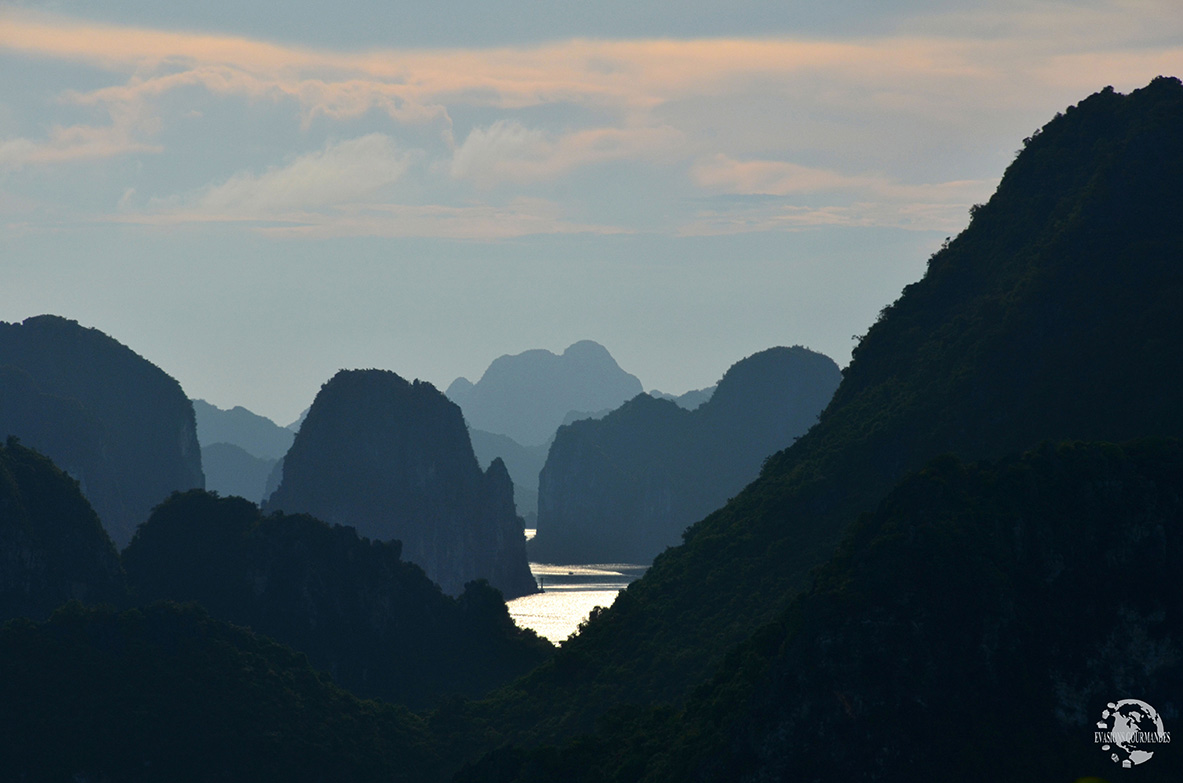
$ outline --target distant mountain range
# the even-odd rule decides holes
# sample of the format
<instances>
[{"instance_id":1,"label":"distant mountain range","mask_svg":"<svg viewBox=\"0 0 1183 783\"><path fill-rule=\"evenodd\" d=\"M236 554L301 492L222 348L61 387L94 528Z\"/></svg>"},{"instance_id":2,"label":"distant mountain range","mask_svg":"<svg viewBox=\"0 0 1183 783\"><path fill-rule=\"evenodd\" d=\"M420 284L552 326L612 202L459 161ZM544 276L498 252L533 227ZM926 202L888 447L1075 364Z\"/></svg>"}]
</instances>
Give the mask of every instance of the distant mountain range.
<instances>
[{"instance_id":1,"label":"distant mountain range","mask_svg":"<svg viewBox=\"0 0 1183 783\"><path fill-rule=\"evenodd\" d=\"M193 407L178 383L159 368L100 331L57 316L42 315L17 324L0 323L0 436L12 435L45 454L79 482L113 541L124 546L152 508L174 491L204 486L204 482Z\"/></svg>"},{"instance_id":2,"label":"distant mountain range","mask_svg":"<svg viewBox=\"0 0 1183 783\"><path fill-rule=\"evenodd\" d=\"M470 427L491 433L505 435L522 445L529 447L546 443L570 411L594 412L613 409L644 390L638 378L621 369L605 348L597 343L585 340L573 344L560 355L541 349L501 357L493 361L475 385L464 378L457 378L446 390L447 397L460 406Z\"/></svg>"},{"instance_id":3,"label":"distant mountain range","mask_svg":"<svg viewBox=\"0 0 1183 783\"><path fill-rule=\"evenodd\" d=\"M722 504L757 476L763 460L809 430L839 384L841 372L832 359L800 347L768 349L738 362L725 374L711 397L691 412L671 399L656 399L643 393L602 418L578 421L560 428L541 471L537 536L528 544L532 559L544 562L648 562L667 547L679 543L683 529Z\"/></svg>"},{"instance_id":4,"label":"distant mountain range","mask_svg":"<svg viewBox=\"0 0 1183 783\"><path fill-rule=\"evenodd\" d=\"M270 419L252 412L240 406L225 410L198 399L192 400L196 419L197 437L203 447L218 443L229 443L258 458L278 460L286 454L294 439L296 433L285 427L281 427Z\"/></svg>"},{"instance_id":5,"label":"distant mountain range","mask_svg":"<svg viewBox=\"0 0 1183 783\"><path fill-rule=\"evenodd\" d=\"M202 451L202 461L206 478L206 488L224 495L238 495L254 502L262 502L269 495L268 480L272 472L291 446L296 432L239 406L226 411L197 398L193 402L196 417L197 435Z\"/></svg>"}]
</instances>

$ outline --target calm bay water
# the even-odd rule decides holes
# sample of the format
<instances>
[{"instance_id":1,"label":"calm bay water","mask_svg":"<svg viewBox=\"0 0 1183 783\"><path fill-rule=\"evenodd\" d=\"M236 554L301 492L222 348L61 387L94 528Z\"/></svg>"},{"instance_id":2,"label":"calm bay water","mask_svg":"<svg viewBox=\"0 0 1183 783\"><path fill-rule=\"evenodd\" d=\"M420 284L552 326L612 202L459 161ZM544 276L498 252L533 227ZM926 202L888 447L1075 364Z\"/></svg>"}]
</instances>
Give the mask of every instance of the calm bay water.
<instances>
[{"instance_id":1,"label":"calm bay water","mask_svg":"<svg viewBox=\"0 0 1183 783\"><path fill-rule=\"evenodd\" d=\"M637 564L553 564L530 563L531 570L544 592L511 600L507 605L511 616L520 627L532 629L552 642L559 643L568 638L589 615L594 606L611 606L618 592L645 572L649 566ZM532 537L534 530L527 530L527 538Z\"/></svg>"}]
</instances>

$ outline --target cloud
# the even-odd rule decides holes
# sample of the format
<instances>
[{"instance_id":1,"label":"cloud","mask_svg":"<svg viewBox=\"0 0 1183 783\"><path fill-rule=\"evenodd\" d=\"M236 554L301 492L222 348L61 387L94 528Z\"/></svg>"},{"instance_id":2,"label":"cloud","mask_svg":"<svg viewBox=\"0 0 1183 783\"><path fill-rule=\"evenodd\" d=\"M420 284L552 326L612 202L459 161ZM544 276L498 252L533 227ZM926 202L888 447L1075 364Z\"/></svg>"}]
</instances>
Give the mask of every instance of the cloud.
<instances>
[{"instance_id":1,"label":"cloud","mask_svg":"<svg viewBox=\"0 0 1183 783\"><path fill-rule=\"evenodd\" d=\"M848 175L832 170L805 166L787 161L765 160L737 160L726 155L719 154L705 160L699 160L692 168L692 177L701 188L717 193L744 195L793 195L846 192L895 200L915 200L969 205L976 202L971 199L989 195L997 184L997 180L963 180L932 184L902 184L880 175Z\"/></svg>"},{"instance_id":2,"label":"cloud","mask_svg":"<svg viewBox=\"0 0 1183 783\"><path fill-rule=\"evenodd\" d=\"M506 205L464 205L372 203L354 203L318 210L259 211L254 213L230 211L220 212L193 205L177 205L173 208L113 215L106 222L163 227L174 227L215 223L239 223L260 234L281 239L324 239L345 237L418 238L443 238L477 241L493 241L533 235L586 233L603 234L622 234L630 231L615 226L573 222L564 218L558 205L542 199L519 198Z\"/></svg>"},{"instance_id":3,"label":"cloud","mask_svg":"<svg viewBox=\"0 0 1183 783\"><path fill-rule=\"evenodd\" d=\"M474 226L487 219L564 226L562 218L502 205L474 213L474 202L537 194L531 188L581 169L621 160L665 169L651 186L656 199L672 181L705 194L769 194L785 199L783 210L674 216L671 221L715 229L767 230L822 221L893 221L915 225L944 225L953 213L989 194L981 177L1053 111L1111 81L1119 90L1139 86L1160 73L1183 72L1183 17L1168 0L1094 2L1085 10L1055 3L927 14L892 34L855 36L550 41L522 46L332 50L273 43L244 37L103 25L62 16L0 10L0 55L90 66L87 88L59 91L56 102L69 121L42 124L44 135L0 139L0 169L146 153L196 156L207 150L165 149L161 139L188 139L193 90L207 93L206 124L218 122L217 101L244 100L265 120L299 124L305 150L329 137L347 137L267 171L223 171L215 184L183 196L151 202L157 220L279 220L293 233L305 224L324 232L332 219L351 230L391 230L380 225ZM422 214L398 204L397 219L377 208L393 184L413 177ZM110 113L110 126L73 124L79 107ZM393 139L414 138L425 164L410 170L411 155ZM111 191L151 194L154 182L119 182ZM454 137L453 115L475 124L461 140ZM635 185L640 170L604 188ZM667 189L664 196L674 205L688 194Z\"/></svg>"},{"instance_id":4,"label":"cloud","mask_svg":"<svg viewBox=\"0 0 1183 783\"><path fill-rule=\"evenodd\" d=\"M487 127L473 129L454 154L450 170L453 178L470 179L485 187L504 181L522 183L550 179L576 168L609 161L643 157L651 160L669 155L683 144L682 134L670 127L591 128L554 137L538 129L530 129L515 121L500 120Z\"/></svg>"},{"instance_id":5,"label":"cloud","mask_svg":"<svg viewBox=\"0 0 1183 783\"><path fill-rule=\"evenodd\" d=\"M383 188L399 180L407 170L411 155L399 149L390 136L374 133L354 139L327 144L324 149L298 157L283 166L272 168L260 174L242 172L188 200L192 209L214 215L260 216L299 209L315 209L354 202L371 197Z\"/></svg>"},{"instance_id":6,"label":"cloud","mask_svg":"<svg viewBox=\"0 0 1183 783\"><path fill-rule=\"evenodd\" d=\"M37 140L21 137L0 140L0 170L15 170L34 165L54 164L110 158L135 153L159 153L163 148L140 138L156 124L140 117L136 107L123 105L110 107L112 124L104 126L78 124L66 126L52 125L44 139Z\"/></svg>"}]
</instances>

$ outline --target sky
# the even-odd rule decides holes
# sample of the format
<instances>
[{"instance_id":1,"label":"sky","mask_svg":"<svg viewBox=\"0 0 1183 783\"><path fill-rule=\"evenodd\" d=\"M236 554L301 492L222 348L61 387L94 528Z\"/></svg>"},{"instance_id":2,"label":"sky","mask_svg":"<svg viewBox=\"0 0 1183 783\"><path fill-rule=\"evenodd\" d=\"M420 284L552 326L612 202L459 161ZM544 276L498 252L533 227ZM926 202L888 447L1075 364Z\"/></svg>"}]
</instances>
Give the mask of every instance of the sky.
<instances>
[{"instance_id":1,"label":"sky","mask_svg":"<svg viewBox=\"0 0 1183 783\"><path fill-rule=\"evenodd\" d=\"M1159 75L1183 75L1183 17L1177 0L813 2L736 0L543 2L539 0L389 0L167 3L132 0L0 2L0 322L53 312L104 331L175 376L188 394L225 408L242 405L286 425L310 404L321 384L340 368L380 367L445 388L458 375L474 380L501 354L596 339L648 388L677 393L714 384L733 362L770 346L803 344L846 364L856 340L907 284L921 278L929 255L967 224L969 206L986 201L1026 137L1066 107L1109 85L1128 93Z\"/></svg>"}]
</instances>

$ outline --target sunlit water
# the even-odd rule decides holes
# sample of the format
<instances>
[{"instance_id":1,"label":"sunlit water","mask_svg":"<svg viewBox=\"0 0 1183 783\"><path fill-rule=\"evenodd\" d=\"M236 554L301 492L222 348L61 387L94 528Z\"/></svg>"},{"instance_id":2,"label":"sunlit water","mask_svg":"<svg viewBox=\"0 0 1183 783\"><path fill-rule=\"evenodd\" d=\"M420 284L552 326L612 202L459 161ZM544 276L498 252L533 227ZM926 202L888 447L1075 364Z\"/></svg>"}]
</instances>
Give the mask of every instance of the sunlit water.
<instances>
[{"instance_id":1,"label":"sunlit water","mask_svg":"<svg viewBox=\"0 0 1183 783\"><path fill-rule=\"evenodd\" d=\"M611 606L619 591L643 574L648 566L635 564L605 564L557 565L538 563L530 563L532 573L544 591L512 600L507 604L511 616L520 627L529 628L555 643L562 642L578 629L578 625L587 618L595 606ZM527 530L527 538L532 537L534 530Z\"/></svg>"}]
</instances>

